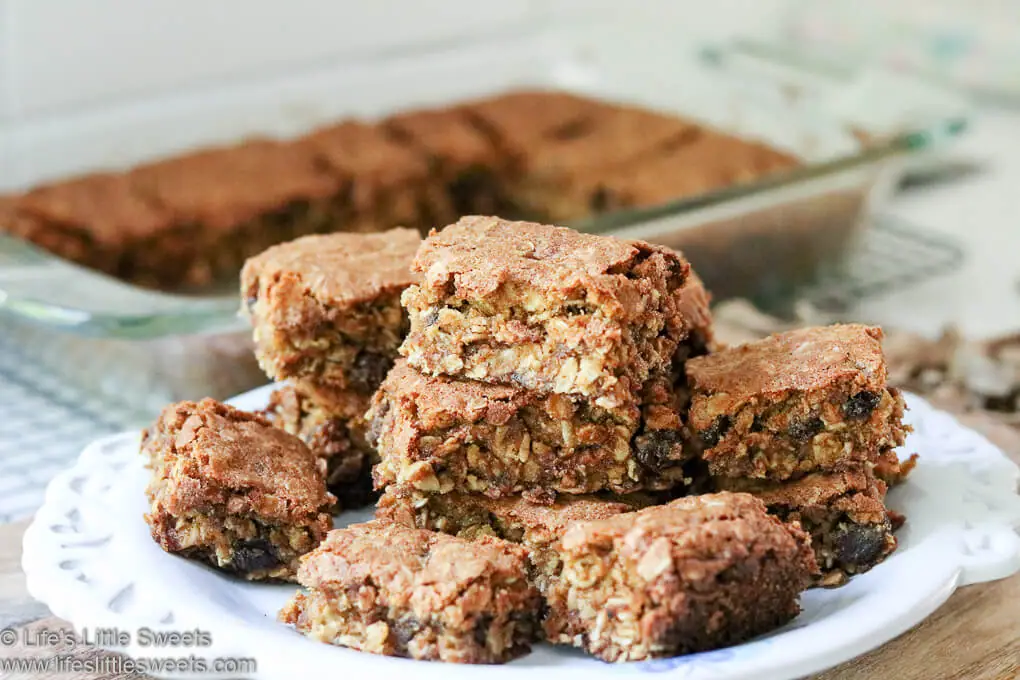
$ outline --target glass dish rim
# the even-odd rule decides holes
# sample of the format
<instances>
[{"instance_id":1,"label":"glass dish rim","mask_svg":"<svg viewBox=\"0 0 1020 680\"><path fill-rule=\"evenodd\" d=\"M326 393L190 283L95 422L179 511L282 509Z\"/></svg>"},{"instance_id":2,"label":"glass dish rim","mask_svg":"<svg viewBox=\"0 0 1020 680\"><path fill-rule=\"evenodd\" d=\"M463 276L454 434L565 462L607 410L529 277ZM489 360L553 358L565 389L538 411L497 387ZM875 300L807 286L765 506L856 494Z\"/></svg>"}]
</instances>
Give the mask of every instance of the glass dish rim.
<instances>
[{"instance_id":1,"label":"glass dish rim","mask_svg":"<svg viewBox=\"0 0 1020 680\"><path fill-rule=\"evenodd\" d=\"M894 135L853 152L822 161L810 162L791 170L767 175L752 181L673 200L654 206L617 210L568 225L585 232L602 234L661 219L692 215L720 207L810 184L820 180L878 164L896 157L922 152L959 135L967 126L967 116L953 114L928 125ZM191 298L181 296L181 306L171 311L139 313L96 312L37 300L30 297L15 297L0 288L0 315L82 336L119 340L151 340L197 334L221 334L245 330L248 324L237 311L239 304L236 297L217 295L197 295ZM121 282L139 291L150 292L138 286ZM105 276L92 271L94 276Z\"/></svg>"}]
</instances>

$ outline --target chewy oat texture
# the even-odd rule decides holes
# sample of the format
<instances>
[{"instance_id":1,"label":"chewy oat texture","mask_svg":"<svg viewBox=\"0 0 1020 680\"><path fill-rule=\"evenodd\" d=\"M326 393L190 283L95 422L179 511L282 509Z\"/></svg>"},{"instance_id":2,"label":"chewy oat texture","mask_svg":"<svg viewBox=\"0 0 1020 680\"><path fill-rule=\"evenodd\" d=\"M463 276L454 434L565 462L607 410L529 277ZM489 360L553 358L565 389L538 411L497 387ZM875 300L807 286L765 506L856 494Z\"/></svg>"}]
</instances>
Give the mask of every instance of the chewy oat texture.
<instances>
[{"instance_id":1,"label":"chewy oat texture","mask_svg":"<svg viewBox=\"0 0 1020 680\"><path fill-rule=\"evenodd\" d=\"M569 229L526 222L512 222L493 217L466 217L426 239L414 259L413 270L421 279L401 297L410 318L410 332L400 350L413 368L430 375L446 375L498 384L511 384L537 391L579 395L591 399L598 407L613 408L630 402L633 392L655 372L666 370L687 328L682 317L679 292L688 277L689 264L675 251L637 241L627 241L578 233Z\"/></svg>"},{"instance_id":2,"label":"chewy oat texture","mask_svg":"<svg viewBox=\"0 0 1020 680\"><path fill-rule=\"evenodd\" d=\"M652 380L629 403L609 410L580 397L466 380L425 376L400 360L377 392L369 416L382 462L373 470L377 489L393 484L410 487L418 494L469 492L501 497L522 493L533 498L546 498L557 493L575 494L606 490L622 493L636 490L670 488L682 482L685 452L681 409L667 380Z\"/></svg>"},{"instance_id":3,"label":"chewy oat texture","mask_svg":"<svg viewBox=\"0 0 1020 680\"><path fill-rule=\"evenodd\" d=\"M280 611L280 619L315 640L373 653L460 663L501 663L526 653L538 636L538 616L542 598L526 578L526 552L521 547L486 536L472 542L395 523L375 521L332 531L320 547L302 560L297 581L310 590L298 594Z\"/></svg>"},{"instance_id":4,"label":"chewy oat texture","mask_svg":"<svg viewBox=\"0 0 1020 680\"><path fill-rule=\"evenodd\" d=\"M886 485L867 464L858 464L839 471L812 473L800 479L779 483L747 479L716 479L717 488L751 493L763 501L771 512L787 522L797 522L810 536L817 563L821 571L817 579L818 585L829 587L844 584L850 576L865 572L886 558L897 546L893 531L903 521L902 517L888 510L885 505Z\"/></svg>"},{"instance_id":5,"label":"chewy oat texture","mask_svg":"<svg viewBox=\"0 0 1020 680\"><path fill-rule=\"evenodd\" d=\"M350 415L362 415L371 396L391 366L408 325L399 301L401 292L413 281L408 267L420 242L417 232L407 229L395 229L377 234L339 234L305 237L269 249L245 263L241 279L242 294L253 325L257 358L269 377L279 380L290 379L349 395Z\"/></svg>"},{"instance_id":6,"label":"chewy oat texture","mask_svg":"<svg viewBox=\"0 0 1020 680\"><path fill-rule=\"evenodd\" d=\"M367 424L362 416L344 416L345 408L335 405L320 395L310 394L296 386L286 385L271 393L269 404L263 414L271 423L304 441L315 455L325 462L327 488L338 500L338 510L353 509L369 505L376 500L377 495L373 490L371 469L378 459L375 449L368 442Z\"/></svg>"},{"instance_id":7,"label":"chewy oat texture","mask_svg":"<svg viewBox=\"0 0 1020 680\"><path fill-rule=\"evenodd\" d=\"M829 470L848 461L863 462L874 454L903 444L908 427L902 423L905 406L899 391L887 385L886 366L881 347L882 333L879 328L859 325L837 325L792 331L690 360L685 366L692 393L690 425L713 475L729 477L753 477L783 480L817 470Z\"/></svg>"},{"instance_id":8,"label":"chewy oat texture","mask_svg":"<svg viewBox=\"0 0 1020 680\"><path fill-rule=\"evenodd\" d=\"M547 613L543 624L547 638L554 643L577 646L606 661L627 661L672 656L737 644L786 623L799 613L798 595L808 586L815 565L806 534L766 514L764 503L746 494L721 493L678 499L670 503L599 520L571 524L555 547L562 565L560 573L545 590Z\"/></svg>"},{"instance_id":9,"label":"chewy oat texture","mask_svg":"<svg viewBox=\"0 0 1020 680\"><path fill-rule=\"evenodd\" d=\"M182 402L166 407L153 426L143 433L141 452L147 457L152 474L146 493L151 505L146 517L154 540L166 551L198 559L249 579L293 579L299 556L315 548L332 526L330 511L335 499L326 491L322 466L302 441L273 426L264 418L209 399L199 402Z\"/></svg>"},{"instance_id":10,"label":"chewy oat texture","mask_svg":"<svg viewBox=\"0 0 1020 680\"><path fill-rule=\"evenodd\" d=\"M572 522L597 520L632 511L654 503L654 499L640 494L606 498L590 495L559 495L552 504L534 503L519 496L495 499L483 495L457 492L420 498L405 489L393 486L388 488L379 501L376 517L384 520L450 534L471 540L484 535L493 536L522 545L528 552L530 564L530 579L544 592L550 580L558 575L561 566L557 552L552 548Z\"/></svg>"}]
</instances>

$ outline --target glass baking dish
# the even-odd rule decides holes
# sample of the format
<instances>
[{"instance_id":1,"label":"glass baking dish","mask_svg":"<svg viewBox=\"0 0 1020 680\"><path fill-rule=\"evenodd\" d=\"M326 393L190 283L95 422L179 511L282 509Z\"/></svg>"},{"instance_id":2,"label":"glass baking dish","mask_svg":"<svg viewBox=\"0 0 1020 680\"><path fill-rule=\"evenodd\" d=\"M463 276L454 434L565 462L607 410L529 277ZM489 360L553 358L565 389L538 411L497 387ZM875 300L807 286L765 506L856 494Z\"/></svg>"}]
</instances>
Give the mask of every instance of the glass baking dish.
<instances>
[{"instance_id":1,"label":"glass baking dish","mask_svg":"<svg viewBox=\"0 0 1020 680\"><path fill-rule=\"evenodd\" d=\"M927 114L923 125L882 132L862 144L861 130L820 105L819 97L791 96L789 82L712 67L697 57L697 51L656 30L620 32L612 26L594 24L544 29L524 35L437 48L434 55L416 54L360 64L345 85L350 98L313 121L304 119L288 128L268 119L238 127L235 137L271 132L296 134L316 124L348 115L378 116L410 107L446 103L517 87L553 87L678 113L747 138L762 141L797 155L804 163L793 171L648 208L606 214L573 226L589 231L655 241L684 250L717 298L741 295L757 299L782 294L829 268L838 266L866 223L865 214L884 199L901 174L904 160L959 132L964 122L955 112ZM155 293L93 275L88 285L62 285L59 271L26 249L0 268L0 342L15 345L23 356L61 375L70 383L96 392L147 419L168 401L206 396L225 397L266 382L252 357L247 325L237 314L236 295L182 297ZM214 141L197 135L194 144ZM175 130L175 138L188 139L188 135Z\"/></svg>"}]
</instances>

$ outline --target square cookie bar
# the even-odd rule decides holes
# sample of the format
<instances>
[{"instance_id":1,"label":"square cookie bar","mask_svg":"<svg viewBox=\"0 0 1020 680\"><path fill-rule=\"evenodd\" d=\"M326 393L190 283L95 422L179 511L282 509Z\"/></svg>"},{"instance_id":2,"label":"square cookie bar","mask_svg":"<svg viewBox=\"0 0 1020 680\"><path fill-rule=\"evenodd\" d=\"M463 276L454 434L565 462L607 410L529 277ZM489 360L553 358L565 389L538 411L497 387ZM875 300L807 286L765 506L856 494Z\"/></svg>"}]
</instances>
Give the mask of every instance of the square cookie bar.
<instances>
[{"instance_id":1,"label":"square cookie bar","mask_svg":"<svg viewBox=\"0 0 1020 680\"><path fill-rule=\"evenodd\" d=\"M279 618L314 640L378 654L461 663L503 663L527 652L538 635L541 598L526 576L527 554L521 547L488 536L472 541L397 524L375 521L332 531L318 549L302 560L297 580L310 591L298 594L281 610Z\"/></svg>"},{"instance_id":2,"label":"square cookie bar","mask_svg":"<svg viewBox=\"0 0 1020 680\"><path fill-rule=\"evenodd\" d=\"M902 523L902 518L885 507L886 484L876 477L870 465L860 464L833 472L816 472L796 480L779 483L760 480L738 479L715 479L717 488L750 493L762 500L771 512L785 521L798 523L811 537L812 545L821 573L817 581L821 586L837 586L845 583L849 576L865 572L886 558L896 548L897 542L892 530Z\"/></svg>"},{"instance_id":3,"label":"square cookie bar","mask_svg":"<svg viewBox=\"0 0 1020 680\"><path fill-rule=\"evenodd\" d=\"M688 278L689 264L675 251L641 242L589 235L559 227L476 216L465 218L426 239L415 258L413 269L422 278L408 289L401 299L410 316L410 333L400 349L414 368L429 375L449 375L492 383L517 385L532 390L584 396L605 409L628 403L632 394L652 373L666 369L686 330L678 292Z\"/></svg>"},{"instance_id":4,"label":"square cookie bar","mask_svg":"<svg viewBox=\"0 0 1020 680\"><path fill-rule=\"evenodd\" d=\"M408 267L420 242L419 233L406 228L371 234L337 234L310 236L270 248L246 263L241 274L242 295L253 326L257 358L268 375L276 380L291 379L333 392L333 401L339 401L339 392L349 393L350 415L363 415L370 397L392 365L408 324L399 302L401 292L413 281Z\"/></svg>"},{"instance_id":5,"label":"square cookie bar","mask_svg":"<svg viewBox=\"0 0 1020 680\"><path fill-rule=\"evenodd\" d=\"M545 590L547 613L543 624L548 641L580 647L606 661L615 662L673 656L737 644L786 623L799 613L798 599L816 568L806 534L767 515L762 502L748 495L723 493L682 498L669 503L604 519L570 524L555 548L562 566L559 575Z\"/></svg>"},{"instance_id":6,"label":"square cookie bar","mask_svg":"<svg viewBox=\"0 0 1020 680\"><path fill-rule=\"evenodd\" d=\"M837 325L791 331L687 361L686 370L692 393L690 422L712 474L728 477L753 477L783 480L817 470L829 470L848 461L865 461L875 452L901 445L908 429L902 422L905 404L897 389L887 386L886 366L881 346L882 330L862 325Z\"/></svg>"},{"instance_id":7,"label":"square cookie bar","mask_svg":"<svg viewBox=\"0 0 1020 680\"><path fill-rule=\"evenodd\" d=\"M325 462L327 488L338 500L340 509L353 509L374 503L378 496L373 490L371 467L379 460L375 450L368 442L368 427L363 417L346 415L347 407L344 403L336 404L319 394L310 393L297 386L287 385L276 390L271 394L269 404L263 414L271 423L304 441L315 455Z\"/></svg>"},{"instance_id":8,"label":"square cookie bar","mask_svg":"<svg viewBox=\"0 0 1020 680\"><path fill-rule=\"evenodd\" d=\"M273 426L261 416L244 412L208 398L200 402L180 402L166 407L152 427L143 432L141 450L153 472L146 493L151 505L145 517L155 541L166 551L194 558L248 579L293 579L299 556L315 548L332 526L330 511L335 500L326 490L322 466L302 441Z\"/></svg>"},{"instance_id":9,"label":"square cookie bar","mask_svg":"<svg viewBox=\"0 0 1020 680\"><path fill-rule=\"evenodd\" d=\"M534 499L547 499L557 493L588 493L601 490L623 493L634 490L671 488L682 482L686 453L681 415L673 390L653 380L626 405L610 410L568 395L537 392L517 387L423 375L399 360L375 396L368 416L381 460L374 472L377 489L394 483L411 487L420 494L449 493L455 489L499 497L522 493Z\"/></svg>"}]
</instances>

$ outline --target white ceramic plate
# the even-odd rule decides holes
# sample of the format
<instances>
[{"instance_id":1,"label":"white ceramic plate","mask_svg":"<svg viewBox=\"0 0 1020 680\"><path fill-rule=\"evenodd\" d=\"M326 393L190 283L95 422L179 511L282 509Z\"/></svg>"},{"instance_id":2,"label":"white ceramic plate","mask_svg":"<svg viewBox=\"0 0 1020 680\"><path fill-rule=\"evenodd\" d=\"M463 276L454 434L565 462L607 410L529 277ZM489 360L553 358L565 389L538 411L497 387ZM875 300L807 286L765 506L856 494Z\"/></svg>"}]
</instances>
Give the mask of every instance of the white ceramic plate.
<instances>
[{"instance_id":1,"label":"white ceramic plate","mask_svg":"<svg viewBox=\"0 0 1020 680\"><path fill-rule=\"evenodd\" d=\"M1020 497L1017 492L1020 470L984 438L909 394L909 420L915 429L904 450L920 452L922 459L909 480L890 494L890 505L908 516L907 523L899 533L900 549L884 563L837 590L811 590L803 596L803 613L790 624L762 638L732 648L662 660L611 665L589 658L574 650L538 645L531 655L507 665L485 668L387 658L309 641L275 621L275 612L295 590L294 586L249 584L159 550L140 517L146 508L143 491L146 480L135 432L97 441L84 450L76 464L51 482L43 505L25 535L23 564L29 592L77 628L114 627L131 635L131 644L117 649L136 657L195 656L212 665L217 658L254 658L258 671L244 675L261 678L392 676L404 672L416 679L478 677L478 673L539 679L659 672L686 679L795 678L830 667L881 645L923 620L962 585L1006 577L1020 569ZM206 647L147 648L137 631L142 627L181 631L199 628L212 638ZM251 410L265 404L269 387L237 397L234 404ZM340 523L365 520L369 512L344 513ZM205 673L211 677L235 677L239 674Z\"/></svg>"}]
</instances>

